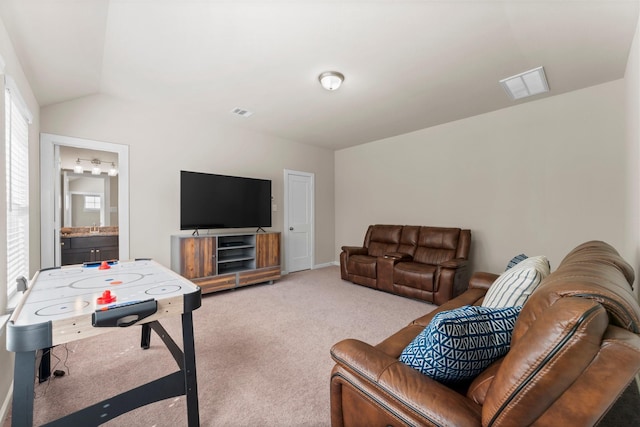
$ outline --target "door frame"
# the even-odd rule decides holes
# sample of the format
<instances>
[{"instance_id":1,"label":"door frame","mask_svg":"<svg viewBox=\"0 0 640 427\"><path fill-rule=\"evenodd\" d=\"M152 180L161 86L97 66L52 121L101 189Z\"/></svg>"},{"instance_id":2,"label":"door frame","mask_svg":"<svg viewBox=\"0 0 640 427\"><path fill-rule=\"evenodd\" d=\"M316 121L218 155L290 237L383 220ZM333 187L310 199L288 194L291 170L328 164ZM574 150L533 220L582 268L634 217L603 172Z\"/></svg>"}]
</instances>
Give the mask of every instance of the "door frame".
<instances>
[{"instance_id":1,"label":"door frame","mask_svg":"<svg viewBox=\"0 0 640 427\"><path fill-rule=\"evenodd\" d=\"M289 202L288 179L289 175L300 175L310 177L311 186L310 209L311 209L310 240L310 262L309 269L313 269L315 264L315 174L313 173L293 170L288 169L284 169L284 200L283 204L284 214L284 253L285 253L284 260L285 262L283 274L288 274L289 269L290 257L291 252L289 246L290 239L289 220Z\"/></svg>"},{"instance_id":2,"label":"door frame","mask_svg":"<svg viewBox=\"0 0 640 427\"><path fill-rule=\"evenodd\" d=\"M129 225L129 147L125 145L45 133L40 133L40 158L41 244L41 268L47 268L61 265L60 244L61 212L61 178L59 174L59 147L64 146L101 151L114 152L118 154L118 216L119 238L119 259L125 260L129 259L130 232Z\"/></svg>"}]
</instances>

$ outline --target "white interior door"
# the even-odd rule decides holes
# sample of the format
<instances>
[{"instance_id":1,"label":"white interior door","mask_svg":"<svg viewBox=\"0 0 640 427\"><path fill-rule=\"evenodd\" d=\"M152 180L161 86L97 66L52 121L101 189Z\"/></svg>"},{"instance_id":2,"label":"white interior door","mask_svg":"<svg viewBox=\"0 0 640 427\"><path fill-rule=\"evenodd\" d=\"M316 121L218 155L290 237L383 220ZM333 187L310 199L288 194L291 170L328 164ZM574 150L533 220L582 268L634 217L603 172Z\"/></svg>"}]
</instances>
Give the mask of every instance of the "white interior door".
<instances>
[{"instance_id":1,"label":"white interior door","mask_svg":"<svg viewBox=\"0 0 640 427\"><path fill-rule=\"evenodd\" d=\"M313 265L314 231L314 174L289 170L285 170L285 216L284 220L285 232L285 270L289 272L311 269Z\"/></svg>"}]
</instances>

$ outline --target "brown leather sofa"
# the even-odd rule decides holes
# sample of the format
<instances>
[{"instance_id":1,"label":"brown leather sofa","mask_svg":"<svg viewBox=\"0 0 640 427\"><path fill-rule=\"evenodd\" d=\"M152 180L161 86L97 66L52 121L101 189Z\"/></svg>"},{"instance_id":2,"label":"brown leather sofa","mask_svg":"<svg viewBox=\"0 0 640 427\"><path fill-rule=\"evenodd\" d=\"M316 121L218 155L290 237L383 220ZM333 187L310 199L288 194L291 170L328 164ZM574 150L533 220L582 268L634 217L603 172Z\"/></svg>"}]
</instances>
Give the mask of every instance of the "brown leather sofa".
<instances>
[{"instance_id":1,"label":"brown leather sofa","mask_svg":"<svg viewBox=\"0 0 640 427\"><path fill-rule=\"evenodd\" d=\"M397 360L401 352L438 312L466 305L480 305L488 288L498 276L490 273L476 273L471 277L469 290L412 323L375 346L353 339L338 342L330 351L336 363L331 375L331 414L332 426L501 426L593 426L599 421L630 383L640 369L640 308L631 290L635 272L612 247L603 242L592 241L578 246L566 256L556 271L546 277L526 302L516 322L509 352L470 382L453 387L442 384Z\"/></svg>"},{"instance_id":2,"label":"brown leather sofa","mask_svg":"<svg viewBox=\"0 0 640 427\"><path fill-rule=\"evenodd\" d=\"M355 283L395 294L431 302L439 305L462 293L468 287L468 260L471 238L470 230L439 227L391 225L370 225L366 233L362 247L343 246L340 256L341 278Z\"/></svg>"}]
</instances>

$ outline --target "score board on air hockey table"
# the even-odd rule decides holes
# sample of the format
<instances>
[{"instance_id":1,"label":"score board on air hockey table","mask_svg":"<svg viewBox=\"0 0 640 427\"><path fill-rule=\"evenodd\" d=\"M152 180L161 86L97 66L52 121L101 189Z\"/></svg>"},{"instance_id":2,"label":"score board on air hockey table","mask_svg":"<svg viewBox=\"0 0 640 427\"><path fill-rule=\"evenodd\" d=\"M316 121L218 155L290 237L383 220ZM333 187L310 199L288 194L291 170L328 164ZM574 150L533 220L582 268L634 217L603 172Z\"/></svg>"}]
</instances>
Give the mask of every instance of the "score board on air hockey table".
<instances>
[{"instance_id":1,"label":"score board on air hockey table","mask_svg":"<svg viewBox=\"0 0 640 427\"><path fill-rule=\"evenodd\" d=\"M13 420L15 425L32 425L33 391L35 355L37 351L137 324L143 324L143 344L146 330L147 346L151 329L157 331L180 366L179 379L171 375L147 384L146 396L132 399L131 391L126 393L128 402L123 409L115 409L110 418L151 402L177 395L187 395L189 425L198 425L197 390L195 375L195 353L193 339L193 324L191 312L201 306L201 292L199 287L183 277L152 260L117 261L58 267L37 272L9 321L7 329L7 349L16 353L14 384ZM158 322L163 317L182 314L184 352L180 350ZM174 390L163 393L148 393L159 387ZM173 382L182 383L182 389L177 394ZM87 421L87 414L81 414L77 418L81 423ZM73 425L73 418L65 420L62 425Z\"/></svg>"}]
</instances>

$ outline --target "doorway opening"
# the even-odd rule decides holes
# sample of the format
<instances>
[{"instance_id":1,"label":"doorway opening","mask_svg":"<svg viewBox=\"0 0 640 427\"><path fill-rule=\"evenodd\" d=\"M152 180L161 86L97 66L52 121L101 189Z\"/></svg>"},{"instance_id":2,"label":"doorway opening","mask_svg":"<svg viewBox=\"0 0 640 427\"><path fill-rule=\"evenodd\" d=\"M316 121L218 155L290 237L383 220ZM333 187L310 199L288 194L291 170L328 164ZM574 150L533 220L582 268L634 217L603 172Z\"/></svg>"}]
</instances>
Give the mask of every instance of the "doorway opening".
<instances>
[{"instance_id":1,"label":"doorway opening","mask_svg":"<svg viewBox=\"0 0 640 427\"><path fill-rule=\"evenodd\" d=\"M129 180L128 165L129 161L128 146L98 141L42 133L40 138L41 164L41 268L55 267L62 265L62 245L71 237L83 237L85 230L88 237L116 237L118 244L110 244L108 253L110 258L129 259ZM112 169L85 171L74 171L74 166L81 163L80 159L101 160L93 166L103 163ZM117 172L111 171L117 164Z\"/></svg>"}]
</instances>

